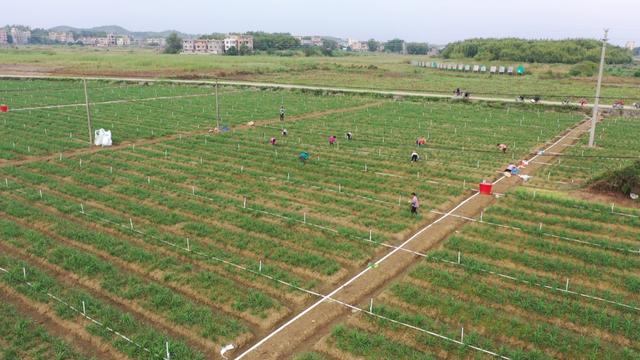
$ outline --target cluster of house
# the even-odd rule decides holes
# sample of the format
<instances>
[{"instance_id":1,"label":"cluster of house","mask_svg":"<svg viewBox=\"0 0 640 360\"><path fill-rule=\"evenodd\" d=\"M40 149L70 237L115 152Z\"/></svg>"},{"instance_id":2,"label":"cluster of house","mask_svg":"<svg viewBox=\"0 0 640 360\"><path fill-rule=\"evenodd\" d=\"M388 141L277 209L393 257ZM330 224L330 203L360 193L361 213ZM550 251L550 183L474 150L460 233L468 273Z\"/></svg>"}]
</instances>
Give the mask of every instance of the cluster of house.
<instances>
[{"instance_id":1,"label":"cluster of house","mask_svg":"<svg viewBox=\"0 0 640 360\"><path fill-rule=\"evenodd\" d=\"M245 46L249 51L253 51L253 36L247 35L227 35L223 40L209 39L187 39L183 40L183 45L182 54L208 54L217 55L226 53L232 48L239 50Z\"/></svg>"},{"instance_id":2,"label":"cluster of house","mask_svg":"<svg viewBox=\"0 0 640 360\"><path fill-rule=\"evenodd\" d=\"M451 70L469 72L477 72L497 74L507 74L511 75L515 74L522 75L526 72L524 66L520 65L516 67L512 66L495 66L477 65L479 64L472 65L466 64L446 63L428 62L412 61L412 65L420 67L426 67L444 70Z\"/></svg>"},{"instance_id":3,"label":"cluster of house","mask_svg":"<svg viewBox=\"0 0 640 360\"><path fill-rule=\"evenodd\" d=\"M9 34L13 40L13 44L17 44L21 45L28 44L31 37L31 31L27 30L23 30L12 26L8 32L5 28L0 28L0 45L8 45Z\"/></svg>"},{"instance_id":4,"label":"cluster of house","mask_svg":"<svg viewBox=\"0 0 640 360\"><path fill-rule=\"evenodd\" d=\"M166 42L165 38L160 37L135 40L130 36L126 35L118 35L111 33L107 34L105 37L87 36L76 37L73 32L60 32L50 31L47 35L49 40L53 42L65 44L81 44L86 46L107 47L120 47L136 45L143 47L164 47ZM0 45L5 45L9 44L9 35L11 36L13 45L24 45L29 44L32 35L30 30L23 30L19 28L13 27L8 31L4 28L0 28Z\"/></svg>"}]
</instances>

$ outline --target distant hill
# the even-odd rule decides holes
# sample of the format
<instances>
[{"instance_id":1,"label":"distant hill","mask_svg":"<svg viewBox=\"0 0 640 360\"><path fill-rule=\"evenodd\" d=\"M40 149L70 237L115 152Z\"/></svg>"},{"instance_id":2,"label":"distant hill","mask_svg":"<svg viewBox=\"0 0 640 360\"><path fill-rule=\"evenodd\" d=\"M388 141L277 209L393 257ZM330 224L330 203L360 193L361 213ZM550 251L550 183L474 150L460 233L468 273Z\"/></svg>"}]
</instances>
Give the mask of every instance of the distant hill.
<instances>
[{"instance_id":1,"label":"distant hill","mask_svg":"<svg viewBox=\"0 0 640 360\"><path fill-rule=\"evenodd\" d=\"M176 32L180 37L187 38L196 37L197 35L188 34L173 30L168 30L156 32L152 31L131 31L117 25L113 25L99 26L91 28L78 28L62 25L64 26L58 26L48 29L49 31L60 32L72 32L79 33L83 32L98 33L113 33L117 35L126 35L134 37L136 39L155 37L166 37L173 32Z\"/></svg>"}]
</instances>

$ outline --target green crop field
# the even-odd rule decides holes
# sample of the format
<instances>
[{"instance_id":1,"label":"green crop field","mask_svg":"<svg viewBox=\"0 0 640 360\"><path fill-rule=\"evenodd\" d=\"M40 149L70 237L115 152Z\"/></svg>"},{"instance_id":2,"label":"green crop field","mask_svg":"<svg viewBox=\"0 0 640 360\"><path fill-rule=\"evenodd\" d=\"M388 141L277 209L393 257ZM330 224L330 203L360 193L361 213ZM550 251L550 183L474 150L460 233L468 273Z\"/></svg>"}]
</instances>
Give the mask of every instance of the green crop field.
<instances>
[{"instance_id":1,"label":"green crop field","mask_svg":"<svg viewBox=\"0 0 640 360\"><path fill-rule=\"evenodd\" d=\"M82 82L1 80L0 91L11 111L0 114L0 291L7 293L11 304L0 308L24 325L0 332L0 343L19 357L55 354L60 359L95 355L60 335L74 330L84 342L126 358L157 358L186 359L217 359L221 347L230 343L243 350L390 250L452 205L473 194L479 181L495 179L506 165L535 154L585 118L583 112L569 108L404 99L225 86L218 89L221 123L229 131L213 132L216 122L215 87L207 86L91 81L88 86L93 127L113 130L114 148L89 148ZM608 207L560 197L531 188L555 183L543 175L534 177L530 185L510 192L483 213L483 221L466 225L378 295L372 310L386 319L355 314L322 339L334 352L307 348L296 359L340 358L345 355L379 359L408 359L450 357L483 357L470 344L512 358L571 358L574 353L589 358L638 358L640 300L638 210L622 209L627 216L614 215ZM611 143L623 134L625 120L606 119L601 128L603 151L620 154ZM51 324L38 331L20 304L49 315ZM465 328L465 346L426 335L425 330L457 339L461 327ZM407 206L412 191L421 197L421 214L412 217ZM20 331L30 333L25 342L39 342L38 349L24 350L15 338ZM284 123L277 118L281 103L288 109ZM507 155L496 150L496 142L510 145ZM311 155L305 164L297 159L303 150ZM632 140L617 143L631 153ZM416 147L417 137L428 139L424 147ZM421 160L411 163L410 154L416 150ZM573 156L577 167L589 157ZM338 136L337 144L329 145L330 135Z\"/></svg>"},{"instance_id":2,"label":"green crop field","mask_svg":"<svg viewBox=\"0 0 640 360\"><path fill-rule=\"evenodd\" d=\"M518 77L456 72L414 67L410 61L443 61L422 56L404 56L392 54L378 54L332 57L288 57L263 55L247 56L197 56L160 54L147 50L109 50L57 47L29 47L21 49L0 49L0 72L11 74L74 75L79 76L94 75L99 76L245 80L310 85L366 88L371 89L406 90L450 94L457 88L468 90L474 95L512 99L520 95L540 95L543 99L559 101L569 97L575 102L583 96L592 102L595 92L595 77L569 77L570 66L563 64L524 64L528 72L526 76ZM640 101L638 90L640 79L627 74L628 70L613 66L607 73L603 84L602 101L611 105L616 99L624 98L628 104ZM519 65L507 63L492 62L484 65ZM475 62L465 59L458 61L466 64Z\"/></svg>"}]
</instances>

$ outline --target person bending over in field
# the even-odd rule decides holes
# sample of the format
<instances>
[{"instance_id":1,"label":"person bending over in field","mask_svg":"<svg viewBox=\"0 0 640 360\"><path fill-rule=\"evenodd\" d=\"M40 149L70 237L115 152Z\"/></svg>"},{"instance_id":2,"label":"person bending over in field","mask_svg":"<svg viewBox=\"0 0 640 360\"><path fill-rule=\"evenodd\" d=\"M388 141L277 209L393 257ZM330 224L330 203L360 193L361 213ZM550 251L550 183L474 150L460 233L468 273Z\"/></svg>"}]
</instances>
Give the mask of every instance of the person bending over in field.
<instances>
[{"instance_id":1,"label":"person bending over in field","mask_svg":"<svg viewBox=\"0 0 640 360\"><path fill-rule=\"evenodd\" d=\"M272 137L269 142L270 142L271 145L275 146L277 142L277 139L274 137Z\"/></svg>"},{"instance_id":2,"label":"person bending over in field","mask_svg":"<svg viewBox=\"0 0 640 360\"><path fill-rule=\"evenodd\" d=\"M426 139L423 137L421 137L416 140L416 143L419 148L420 147L424 145L426 145Z\"/></svg>"},{"instance_id":3,"label":"person bending over in field","mask_svg":"<svg viewBox=\"0 0 640 360\"><path fill-rule=\"evenodd\" d=\"M302 163L303 165L306 164L306 163L310 157L310 154L308 152L304 151L300 153L298 158Z\"/></svg>"},{"instance_id":4,"label":"person bending over in field","mask_svg":"<svg viewBox=\"0 0 640 360\"><path fill-rule=\"evenodd\" d=\"M500 143L496 145L498 149L504 153L506 153L508 148L506 144L502 143Z\"/></svg>"},{"instance_id":5,"label":"person bending over in field","mask_svg":"<svg viewBox=\"0 0 640 360\"><path fill-rule=\"evenodd\" d=\"M418 198L415 192L411 194L412 196L411 201L410 199L411 214L416 215L418 214L419 202Z\"/></svg>"},{"instance_id":6,"label":"person bending over in field","mask_svg":"<svg viewBox=\"0 0 640 360\"><path fill-rule=\"evenodd\" d=\"M411 155L411 162L417 162L419 160L419 156L417 152L415 151L413 151Z\"/></svg>"},{"instance_id":7,"label":"person bending over in field","mask_svg":"<svg viewBox=\"0 0 640 360\"><path fill-rule=\"evenodd\" d=\"M285 127L282 131L282 136L286 137L288 134L288 132L286 128Z\"/></svg>"},{"instance_id":8,"label":"person bending over in field","mask_svg":"<svg viewBox=\"0 0 640 360\"><path fill-rule=\"evenodd\" d=\"M280 110L280 120L283 121L285 120L285 109L284 105L281 105Z\"/></svg>"},{"instance_id":9,"label":"person bending over in field","mask_svg":"<svg viewBox=\"0 0 640 360\"><path fill-rule=\"evenodd\" d=\"M331 135L328 139L330 147L331 146L332 146L336 143L337 139L335 135Z\"/></svg>"},{"instance_id":10,"label":"person bending over in field","mask_svg":"<svg viewBox=\"0 0 640 360\"><path fill-rule=\"evenodd\" d=\"M346 135L347 140L350 141L353 139L353 136L351 132L347 132Z\"/></svg>"}]
</instances>

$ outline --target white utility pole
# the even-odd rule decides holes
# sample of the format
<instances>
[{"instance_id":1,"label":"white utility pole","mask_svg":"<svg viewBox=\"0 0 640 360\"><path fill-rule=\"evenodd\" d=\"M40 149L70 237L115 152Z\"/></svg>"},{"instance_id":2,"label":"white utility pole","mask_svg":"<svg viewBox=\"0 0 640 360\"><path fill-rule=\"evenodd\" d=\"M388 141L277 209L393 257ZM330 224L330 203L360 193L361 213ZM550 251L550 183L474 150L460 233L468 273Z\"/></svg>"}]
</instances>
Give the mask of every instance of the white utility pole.
<instances>
[{"instance_id":1,"label":"white utility pole","mask_svg":"<svg viewBox=\"0 0 640 360\"><path fill-rule=\"evenodd\" d=\"M216 107L216 123L217 125L216 127L219 131L220 129L220 114L219 109L218 90L218 82L216 81L215 89Z\"/></svg>"},{"instance_id":2,"label":"white utility pole","mask_svg":"<svg viewBox=\"0 0 640 360\"><path fill-rule=\"evenodd\" d=\"M87 89L87 84L86 79L83 79L84 92L85 96L86 112L87 116L87 120L89 137L89 147L92 147L93 143L92 138L92 128L90 110L88 94Z\"/></svg>"},{"instance_id":3,"label":"white utility pole","mask_svg":"<svg viewBox=\"0 0 640 360\"><path fill-rule=\"evenodd\" d=\"M604 29L604 37L602 41L602 47L600 63L596 92L595 99L592 116L591 126L588 147L594 147L596 124L598 116L598 111L600 96L601 85L602 81L604 65L606 47L607 41L608 29Z\"/></svg>"}]
</instances>

